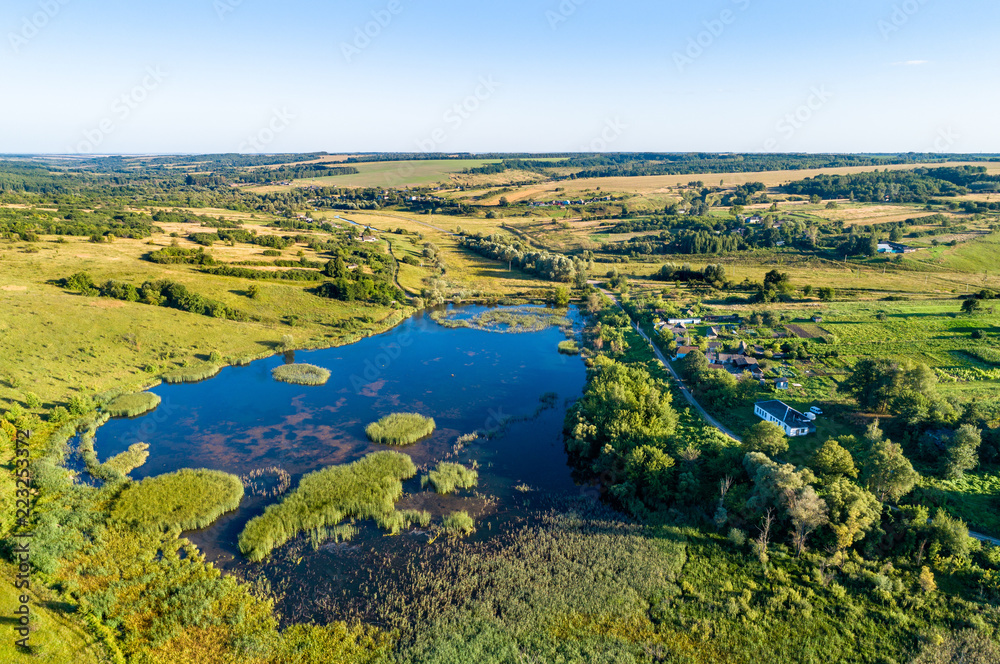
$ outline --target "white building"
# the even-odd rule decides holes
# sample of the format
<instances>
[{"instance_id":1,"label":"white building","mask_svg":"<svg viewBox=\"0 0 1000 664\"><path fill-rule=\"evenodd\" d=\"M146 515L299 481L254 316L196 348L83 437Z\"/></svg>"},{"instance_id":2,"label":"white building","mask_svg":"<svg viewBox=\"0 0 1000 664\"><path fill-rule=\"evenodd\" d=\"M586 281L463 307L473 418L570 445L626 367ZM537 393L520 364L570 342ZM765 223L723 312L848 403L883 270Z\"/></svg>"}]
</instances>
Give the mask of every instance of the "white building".
<instances>
[{"instance_id":1,"label":"white building","mask_svg":"<svg viewBox=\"0 0 1000 664\"><path fill-rule=\"evenodd\" d=\"M773 400L755 403L755 414L763 420L781 426L789 437L804 436L815 432L816 428L814 422L801 413L781 401Z\"/></svg>"}]
</instances>

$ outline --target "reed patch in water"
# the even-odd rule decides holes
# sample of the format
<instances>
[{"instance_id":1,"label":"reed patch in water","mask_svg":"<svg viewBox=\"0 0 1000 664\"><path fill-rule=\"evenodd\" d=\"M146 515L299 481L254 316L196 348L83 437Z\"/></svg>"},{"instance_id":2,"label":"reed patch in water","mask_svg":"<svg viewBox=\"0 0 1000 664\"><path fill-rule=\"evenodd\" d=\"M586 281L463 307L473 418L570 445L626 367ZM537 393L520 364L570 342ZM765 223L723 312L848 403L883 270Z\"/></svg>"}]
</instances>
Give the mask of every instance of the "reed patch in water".
<instances>
[{"instance_id":1,"label":"reed patch in water","mask_svg":"<svg viewBox=\"0 0 1000 664\"><path fill-rule=\"evenodd\" d=\"M269 506L264 513L249 522L239 536L239 548L247 558L253 561L262 560L274 549L284 544L301 533L308 532L315 540L325 536L329 530L347 518L386 520L393 511L395 503L403 494L402 481L416 475L416 468L409 456L398 452L384 451L374 453L350 464L328 467L305 475L295 490L288 494L282 502ZM338 531L342 537L347 531Z\"/></svg>"},{"instance_id":2,"label":"reed patch in water","mask_svg":"<svg viewBox=\"0 0 1000 664\"><path fill-rule=\"evenodd\" d=\"M368 425L366 429L366 433L370 440L378 444L393 445L411 445L432 433L436 426L433 419L416 413L394 413Z\"/></svg>"}]
</instances>

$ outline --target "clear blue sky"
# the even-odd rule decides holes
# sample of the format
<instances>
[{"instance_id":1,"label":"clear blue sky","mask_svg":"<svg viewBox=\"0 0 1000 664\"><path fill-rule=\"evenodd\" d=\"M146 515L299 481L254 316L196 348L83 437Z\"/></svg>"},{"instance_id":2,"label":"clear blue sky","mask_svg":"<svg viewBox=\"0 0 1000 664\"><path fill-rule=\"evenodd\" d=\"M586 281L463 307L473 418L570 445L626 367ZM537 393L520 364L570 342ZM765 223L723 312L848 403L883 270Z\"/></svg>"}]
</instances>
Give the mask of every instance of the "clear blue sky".
<instances>
[{"instance_id":1,"label":"clear blue sky","mask_svg":"<svg viewBox=\"0 0 1000 664\"><path fill-rule=\"evenodd\" d=\"M0 108L0 152L80 152L507 151L917 151L1000 152L1000 125L997 121L1000 7L996 0L711 0L703 2L618 0L435 0L288 1L246 0L6 0L0 7L0 81L6 102ZM356 39L367 26L372 38Z\"/></svg>"}]
</instances>

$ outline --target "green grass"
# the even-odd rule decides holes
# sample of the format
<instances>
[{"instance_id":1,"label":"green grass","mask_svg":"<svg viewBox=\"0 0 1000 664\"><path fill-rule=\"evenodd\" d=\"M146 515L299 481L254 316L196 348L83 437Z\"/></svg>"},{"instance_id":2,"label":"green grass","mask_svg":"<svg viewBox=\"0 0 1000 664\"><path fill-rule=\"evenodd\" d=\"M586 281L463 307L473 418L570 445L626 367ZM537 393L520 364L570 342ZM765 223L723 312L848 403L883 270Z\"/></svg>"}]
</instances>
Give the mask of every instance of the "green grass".
<instances>
[{"instance_id":1,"label":"green grass","mask_svg":"<svg viewBox=\"0 0 1000 664\"><path fill-rule=\"evenodd\" d=\"M175 528L190 530L207 527L224 513L237 509L244 495L244 488L240 478L220 471L183 469L173 473L147 478L126 488L112 507L112 519L144 528L165 530Z\"/></svg>"},{"instance_id":2,"label":"green grass","mask_svg":"<svg viewBox=\"0 0 1000 664\"><path fill-rule=\"evenodd\" d=\"M275 368L271 371L273 379L283 382L301 385L309 385L316 386L325 384L329 379L332 374L329 370L316 366L308 364L286 364Z\"/></svg>"},{"instance_id":3,"label":"green grass","mask_svg":"<svg viewBox=\"0 0 1000 664\"><path fill-rule=\"evenodd\" d=\"M156 394L149 392L126 394L115 399L102 409L112 417L136 417L153 410L159 405L161 398Z\"/></svg>"},{"instance_id":4,"label":"green grass","mask_svg":"<svg viewBox=\"0 0 1000 664\"><path fill-rule=\"evenodd\" d=\"M148 458L149 454L148 450L149 445L145 443L136 443L129 446L127 450L113 457L104 463L103 467L112 473L119 474L126 476L133 470L143 465Z\"/></svg>"},{"instance_id":5,"label":"green grass","mask_svg":"<svg viewBox=\"0 0 1000 664\"><path fill-rule=\"evenodd\" d=\"M451 174L459 173L466 169L490 163L496 163L500 160L462 159L454 160L428 160L389 162L372 162L348 164L358 169L358 174L296 180L296 184L344 187L396 187L434 184L440 182L449 182Z\"/></svg>"},{"instance_id":6,"label":"green grass","mask_svg":"<svg viewBox=\"0 0 1000 664\"><path fill-rule=\"evenodd\" d=\"M41 598L34 592L15 588L15 567L4 563L0 567L0 624L4 625L0 642L0 662L8 664L94 664L107 661L103 649L93 635L89 634L79 616L72 614L69 606L61 602ZM26 592L30 596L31 631L29 639L30 648L27 652L15 645L15 640L22 638L13 631L14 611L20 606L19 597Z\"/></svg>"},{"instance_id":7,"label":"green grass","mask_svg":"<svg viewBox=\"0 0 1000 664\"><path fill-rule=\"evenodd\" d=\"M439 494L450 494L459 489L472 489L478 484L478 472L456 463L440 462L437 467L421 478L421 486L433 485L435 492Z\"/></svg>"},{"instance_id":8,"label":"green grass","mask_svg":"<svg viewBox=\"0 0 1000 664\"><path fill-rule=\"evenodd\" d=\"M442 524L445 532L452 536L465 536L474 533L476 529L474 519L465 511L455 511L445 516Z\"/></svg>"},{"instance_id":9,"label":"green grass","mask_svg":"<svg viewBox=\"0 0 1000 664\"><path fill-rule=\"evenodd\" d=\"M269 506L263 514L251 520L239 535L239 548L247 558L253 561L263 560L271 551L303 532L326 533L320 530L336 526L346 518L372 519L383 518L394 511L394 504L403 495L402 480L412 478L417 469L408 455L386 451L373 453L351 464L327 467L304 476L295 490L286 496L282 502Z\"/></svg>"},{"instance_id":10,"label":"green grass","mask_svg":"<svg viewBox=\"0 0 1000 664\"><path fill-rule=\"evenodd\" d=\"M432 433L436 426L433 419L416 413L394 413L366 426L366 434L372 442L379 444L402 446L411 445Z\"/></svg>"}]
</instances>

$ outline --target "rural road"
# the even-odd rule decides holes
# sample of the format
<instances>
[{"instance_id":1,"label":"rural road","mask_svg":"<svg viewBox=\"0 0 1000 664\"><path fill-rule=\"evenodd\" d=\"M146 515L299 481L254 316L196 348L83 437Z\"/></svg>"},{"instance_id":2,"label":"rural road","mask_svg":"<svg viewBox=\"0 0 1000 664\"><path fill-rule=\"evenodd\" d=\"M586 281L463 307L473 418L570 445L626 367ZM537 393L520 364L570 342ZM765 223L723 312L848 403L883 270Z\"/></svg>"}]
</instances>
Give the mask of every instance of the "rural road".
<instances>
[{"instance_id":1,"label":"rural road","mask_svg":"<svg viewBox=\"0 0 1000 664\"><path fill-rule=\"evenodd\" d=\"M381 217L397 219L423 225L443 233L454 236L456 234L434 225L417 219L381 213L373 213ZM362 225L349 219L335 215L335 218L344 220L357 225ZM359 211L351 214L354 215L359 215L364 216L365 212ZM381 232L386 232L371 226L370 227Z\"/></svg>"},{"instance_id":2,"label":"rural road","mask_svg":"<svg viewBox=\"0 0 1000 664\"><path fill-rule=\"evenodd\" d=\"M742 442L740 438L720 423L708 413L695 398L685 385L682 379L659 349L642 330L636 321L632 321L637 333L652 346L654 353L663 366L667 369L677 383L681 392L687 400L711 426L716 428L725 435L738 442ZM607 296L628 316L630 321L632 320L628 313L613 294L603 289L598 287L601 292ZM595 285L597 282L587 282Z\"/></svg>"}]
</instances>

